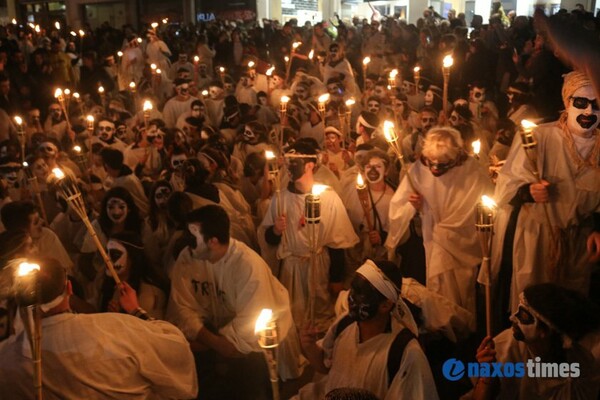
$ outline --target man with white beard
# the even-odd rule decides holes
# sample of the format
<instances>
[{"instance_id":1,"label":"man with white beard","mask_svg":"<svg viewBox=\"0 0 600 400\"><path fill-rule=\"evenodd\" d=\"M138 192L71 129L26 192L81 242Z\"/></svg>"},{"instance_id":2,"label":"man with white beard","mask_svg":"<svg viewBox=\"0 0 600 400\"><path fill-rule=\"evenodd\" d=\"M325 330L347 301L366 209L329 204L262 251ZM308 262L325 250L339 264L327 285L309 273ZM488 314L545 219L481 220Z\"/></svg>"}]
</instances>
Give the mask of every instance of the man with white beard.
<instances>
[{"instance_id":1,"label":"man with white beard","mask_svg":"<svg viewBox=\"0 0 600 400\"><path fill-rule=\"evenodd\" d=\"M506 285L500 288L500 300L503 306L502 312L506 312L510 298L510 307L514 312L518 304L518 296L528 285L549 282L553 282L565 287L587 293L589 289L591 269L587 255L598 257L598 234L593 234L593 218L600 210L600 137L598 129L600 114L596 95L589 78L581 72L572 72L565 76L562 91L562 97L565 109L558 121L538 126L532 131L537 143L536 152L540 181L535 177L519 138L515 139L506 163L499 173L495 195L499 208L496 220L496 231L492 261L492 278L494 282L510 282L510 287ZM488 277L481 275L479 280L486 282Z\"/></svg>"},{"instance_id":2,"label":"man with white beard","mask_svg":"<svg viewBox=\"0 0 600 400\"><path fill-rule=\"evenodd\" d=\"M416 213L420 212L422 221L423 243L425 248L427 288L447 298L475 315L475 288L477 268L481 261L481 252L474 223L476 205L484 194L490 195L493 189L486 170L473 158L468 156L463 148L463 142L458 131L447 127L438 127L430 130L425 138L421 157L409 167L407 173L411 178L405 175L391 201L389 216L391 226L385 246L392 250L408 232L410 222Z\"/></svg>"},{"instance_id":3,"label":"man with white beard","mask_svg":"<svg viewBox=\"0 0 600 400\"><path fill-rule=\"evenodd\" d=\"M216 205L207 205L192 211L187 218L187 228L195 239L195 245L182 250L172 272L172 289L167 313L168 319L180 328L188 340L199 361L200 385L206 384L205 390L217 390L223 398L268 398L269 379L263 355L254 331L255 323L262 309L272 309L277 322L279 341L283 343L288 336L295 338L287 291L273 275L264 260L246 245L230 237L229 232L230 219L224 209ZM279 371L284 378L295 378L297 371L284 369L288 366L280 362ZM224 363L228 368L215 368Z\"/></svg>"}]
</instances>

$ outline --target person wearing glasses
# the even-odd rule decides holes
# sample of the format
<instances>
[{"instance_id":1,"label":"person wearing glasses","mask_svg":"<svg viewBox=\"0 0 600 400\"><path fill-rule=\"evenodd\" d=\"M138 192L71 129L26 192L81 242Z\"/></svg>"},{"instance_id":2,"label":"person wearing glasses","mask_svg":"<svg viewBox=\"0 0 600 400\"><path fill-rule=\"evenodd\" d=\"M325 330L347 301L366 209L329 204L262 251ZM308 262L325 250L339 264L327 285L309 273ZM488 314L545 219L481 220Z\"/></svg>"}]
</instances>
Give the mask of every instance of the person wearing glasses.
<instances>
[{"instance_id":1,"label":"person wearing glasses","mask_svg":"<svg viewBox=\"0 0 600 400\"><path fill-rule=\"evenodd\" d=\"M475 228L475 209L483 194L491 195L493 188L485 168L465 151L460 132L450 127L435 127L428 132L425 138L420 158L410 166L391 200L389 208L389 230L385 244L388 249L393 250L408 237L411 221L418 212L422 223L423 244L425 249L426 275L426 287L432 291L439 294L475 315L475 288L477 271L482 255Z\"/></svg>"},{"instance_id":2,"label":"person wearing glasses","mask_svg":"<svg viewBox=\"0 0 600 400\"><path fill-rule=\"evenodd\" d=\"M594 227L594 221L600 210L600 189L598 182L600 175L600 136L597 131L600 121L600 111L592 84L588 76L580 72L571 72L565 76L562 91L562 97L565 110L557 121L534 128L533 134L536 141L537 165L539 177L533 174L531 163L519 140L515 140L505 164L499 173L495 195L498 208L493 248L497 249L492 256L492 280L502 282L499 300L506 311L510 299L510 308L514 312L519 304L518 295L527 285L551 282L586 293L589 289L592 263L600 258L600 238L598 226ZM488 279L481 275L480 280Z\"/></svg>"}]
</instances>

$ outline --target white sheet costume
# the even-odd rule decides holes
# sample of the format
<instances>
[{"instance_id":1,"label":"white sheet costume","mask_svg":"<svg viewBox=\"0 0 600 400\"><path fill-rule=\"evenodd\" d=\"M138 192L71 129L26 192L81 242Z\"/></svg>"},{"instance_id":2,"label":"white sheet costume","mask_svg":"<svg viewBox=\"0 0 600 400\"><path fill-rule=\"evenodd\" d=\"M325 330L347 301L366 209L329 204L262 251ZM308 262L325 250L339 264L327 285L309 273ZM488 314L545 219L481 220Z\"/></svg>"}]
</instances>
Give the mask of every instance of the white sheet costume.
<instances>
[{"instance_id":1,"label":"white sheet costume","mask_svg":"<svg viewBox=\"0 0 600 400\"><path fill-rule=\"evenodd\" d=\"M390 228L386 244L392 250L408 232L411 219L415 216L416 210L408 201L409 196L415 192L420 193L423 199L422 220L423 243L425 248L427 288L446 297L458 305L475 314L475 282L477 266L481 263L481 252L475 228L475 208L482 195L492 193L492 186L486 172L475 159L469 157L459 166L452 168L446 173L436 178L421 161L414 162L408 171L415 186L413 190L405 176L393 197L390 206Z\"/></svg>"},{"instance_id":2,"label":"white sheet costume","mask_svg":"<svg viewBox=\"0 0 600 400\"><path fill-rule=\"evenodd\" d=\"M231 239L226 254L215 264L195 258L193 249L185 248L181 253L172 272L172 288L167 317L181 329L190 342L195 340L200 330L206 325L214 327L243 354L262 351L258 343L254 330L256 319L263 308L271 308L277 320L279 337L282 342L290 332L296 340L295 331L289 331L293 326L292 316L290 311L288 293L281 283L272 275L269 268L259 255L237 240ZM295 378L299 375L293 370L294 366L280 363L279 370L282 378Z\"/></svg>"},{"instance_id":3,"label":"white sheet costume","mask_svg":"<svg viewBox=\"0 0 600 400\"><path fill-rule=\"evenodd\" d=\"M62 313L42 319L43 391L45 399L119 398L138 399L195 398L198 388L194 360L187 341L176 327L164 321L144 321L132 316L114 313L94 314L82 314ZM0 349L0 392L5 400L34 398L32 371L33 364L29 344L24 331L5 342Z\"/></svg>"},{"instance_id":4,"label":"white sheet costume","mask_svg":"<svg viewBox=\"0 0 600 400\"><path fill-rule=\"evenodd\" d=\"M333 321L334 315L333 303L328 289L329 279L330 258L327 247L335 249L346 249L356 244L359 240L355 233L342 202L338 195L330 189L325 190L321 195L321 219L316 228L317 234L316 268L311 267L310 251L308 239L309 224L304 224L305 200L306 194L295 194L284 188L281 193L282 211L287 216L287 226L277 250L277 256L282 262L279 279L288 290L290 296L292 313L297 327L302 327L307 322L309 315L309 296L314 296L315 326L321 331L325 331ZM277 196L273 196L270 207L262 223L263 227L267 228L274 225L277 215ZM312 286L308 282L316 282L316 286Z\"/></svg>"},{"instance_id":5,"label":"white sheet costume","mask_svg":"<svg viewBox=\"0 0 600 400\"><path fill-rule=\"evenodd\" d=\"M591 270L586 257L586 240L592 229L591 213L600 212L600 166L596 160L596 167L578 163L570 149L574 149L578 144L568 144L567 134L556 122L539 126L534 132L537 141L538 167L541 177L550 183L550 201L545 203L558 244L552 243L550 232L545 216L543 203L524 203L519 212L513 244L513 268L511 288L511 310L516 310L519 295L527 285L552 281L552 264L558 263L559 285L587 293ZM508 159L498 175L495 199L499 207L496 219L494 248L501 249L510 215L513 208L509 203L521 186L537 182L518 136L514 140ZM501 250L492 253L492 273L495 280L500 267ZM572 137L577 141L588 141L592 147L597 146L600 141L597 134L588 139ZM482 274L479 279L487 283L487 277Z\"/></svg>"}]
</instances>

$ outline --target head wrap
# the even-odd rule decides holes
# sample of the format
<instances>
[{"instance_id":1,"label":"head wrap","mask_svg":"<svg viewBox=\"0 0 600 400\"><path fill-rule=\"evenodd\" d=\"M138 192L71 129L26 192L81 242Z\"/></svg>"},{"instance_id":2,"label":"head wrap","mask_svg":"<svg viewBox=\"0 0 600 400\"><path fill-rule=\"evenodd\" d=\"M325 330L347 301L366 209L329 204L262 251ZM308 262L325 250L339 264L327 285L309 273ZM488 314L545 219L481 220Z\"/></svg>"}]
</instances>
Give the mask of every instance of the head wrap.
<instances>
[{"instance_id":1,"label":"head wrap","mask_svg":"<svg viewBox=\"0 0 600 400\"><path fill-rule=\"evenodd\" d=\"M396 304L396 306L392 312L392 317L409 329L415 336L418 336L418 330L417 325L408 307L401 297L399 288L382 272L373 261L367 259L363 265L358 268L356 272L368 280L370 284L374 286L384 297Z\"/></svg>"},{"instance_id":2,"label":"head wrap","mask_svg":"<svg viewBox=\"0 0 600 400\"><path fill-rule=\"evenodd\" d=\"M581 72L574 71L564 75L564 81L562 89L562 98L565 109L568 109L570 99L577 90L583 87L592 85L591 81L588 76Z\"/></svg>"}]
</instances>

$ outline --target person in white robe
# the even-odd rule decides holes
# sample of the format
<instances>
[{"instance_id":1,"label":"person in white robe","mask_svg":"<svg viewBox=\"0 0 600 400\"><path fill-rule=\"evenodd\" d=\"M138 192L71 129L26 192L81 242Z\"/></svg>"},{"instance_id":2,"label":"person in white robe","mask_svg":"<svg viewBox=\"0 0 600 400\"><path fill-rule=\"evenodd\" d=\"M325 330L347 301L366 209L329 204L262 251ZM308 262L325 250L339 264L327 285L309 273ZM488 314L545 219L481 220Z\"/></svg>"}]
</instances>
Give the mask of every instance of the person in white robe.
<instances>
[{"instance_id":1,"label":"person in white robe","mask_svg":"<svg viewBox=\"0 0 600 400\"><path fill-rule=\"evenodd\" d=\"M398 269L390 262L378 263L368 260L357 271L349 295L349 312L340 318L328 331L320 347L316 344L314 335L309 331L303 332L302 341L303 349L315 370L326 374L323 378L302 388L295 399L320 399L333 389L347 387L366 389L370 391L382 400L401 399L418 399L436 400L438 395L428 361L417 340L418 333L417 326L394 281L394 271ZM397 364L388 362L388 358L400 359Z\"/></svg>"},{"instance_id":2,"label":"person in white robe","mask_svg":"<svg viewBox=\"0 0 600 400\"><path fill-rule=\"evenodd\" d=\"M73 291L63 267L52 258L39 260L40 271L39 276L42 317L41 323L42 337L41 345L42 359L42 391L44 399L121 398L126 394L129 398L160 399L169 398L190 399L197 397L198 387L193 357L188 343L180 330L171 324L163 321L143 320L134 316L114 313L94 314L73 314L68 303ZM0 349L0 392L5 400L35 398L33 379L33 363L30 344L23 329L3 343ZM135 292L129 285L123 285L120 298L121 305L131 314L139 311Z\"/></svg>"},{"instance_id":3,"label":"person in white robe","mask_svg":"<svg viewBox=\"0 0 600 400\"><path fill-rule=\"evenodd\" d=\"M477 267L481 262L481 251L474 223L477 204L483 195L490 195L493 190L485 169L474 159L466 155L460 135L454 128L432 128L427 135L423 146L422 157L408 169L409 181L407 176L404 177L390 204L390 228L386 245L392 251L409 232L410 222L417 212L421 212L423 238L426 260L426 286L433 291L444 296L475 315L475 288Z\"/></svg>"},{"instance_id":4,"label":"person in white robe","mask_svg":"<svg viewBox=\"0 0 600 400\"><path fill-rule=\"evenodd\" d=\"M500 274L509 274L510 286L506 288L503 297L510 298L510 310L515 311L518 304L517 296L530 284L552 282L587 293L589 289L591 270L586 245L593 232L593 216L600 211L600 136L599 132L600 114L591 82L587 76L579 72L574 72L565 76L562 93L565 111L557 122L541 125L532 130L537 144L535 150L540 181L536 177L521 142L521 135L516 135L508 158L499 173L494 197L498 206L493 247L500 250L492 253L492 282L496 283ZM510 233L507 229L510 219L517 217L516 223ZM485 284L489 279L483 270L479 280ZM507 262L512 253L512 263Z\"/></svg>"},{"instance_id":5,"label":"person in white robe","mask_svg":"<svg viewBox=\"0 0 600 400\"><path fill-rule=\"evenodd\" d=\"M180 115L191 110L191 104L198 99L189 94L189 81L186 79L178 78L173 82L175 89L176 95L167 101L162 111L163 117L167 128L174 128Z\"/></svg>"},{"instance_id":6,"label":"person in white robe","mask_svg":"<svg viewBox=\"0 0 600 400\"><path fill-rule=\"evenodd\" d=\"M313 228L307 221L305 215L305 202L312 189L318 188L313 173L317 160L317 152L314 147L304 142L296 142L286 155L287 168L290 180L287 188L282 190L280 196L273 196L269 209L261 225L265 228L265 241L273 246L277 246L277 257L282 261L279 278L290 293L292 313L297 327L301 327L310 322L322 333L328 328L334 317L332 294L336 296L341 289L345 263L343 250L355 245L360 240L355 233L342 202L335 192L326 188L320 195L320 223L315 224L315 245L312 250L315 260L311 266L311 249L309 245L309 233Z\"/></svg>"},{"instance_id":7,"label":"person in white robe","mask_svg":"<svg viewBox=\"0 0 600 400\"><path fill-rule=\"evenodd\" d=\"M216 205L208 205L195 210L188 215L188 230L196 239L195 248L186 247L181 253L172 271L172 286L167 317L181 329L195 351L212 350L226 358L259 356L258 361L264 363L258 341L254 331L256 321L263 308L271 309L277 324L280 343L285 342L288 335L296 344L296 361L299 355L299 349L289 304L288 293L281 283L272 275L270 269L258 254L242 243L229 237L229 219L224 209ZM279 372L283 379L298 378L300 371L297 365L283 362L279 364ZM282 345L279 350L280 354L285 352L290 346Z\"/></svg>"},{"instance_id":8,"label":"person in white robe","mask_svg":"<svg viewBox=\"0 0 600 400\"><path fill-rule=\"evenodd\" d=\"M355 79L351 64L349 62L345 57L343 50L338 43L334 43L329 46L329 62L323 67L323 82L328 82L330 78L342 78L346 93L356 98L360 98L360 90Z\"/></svg>"}]
</instances>

